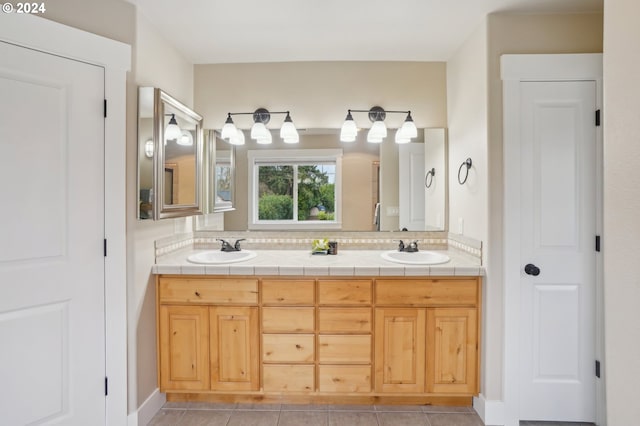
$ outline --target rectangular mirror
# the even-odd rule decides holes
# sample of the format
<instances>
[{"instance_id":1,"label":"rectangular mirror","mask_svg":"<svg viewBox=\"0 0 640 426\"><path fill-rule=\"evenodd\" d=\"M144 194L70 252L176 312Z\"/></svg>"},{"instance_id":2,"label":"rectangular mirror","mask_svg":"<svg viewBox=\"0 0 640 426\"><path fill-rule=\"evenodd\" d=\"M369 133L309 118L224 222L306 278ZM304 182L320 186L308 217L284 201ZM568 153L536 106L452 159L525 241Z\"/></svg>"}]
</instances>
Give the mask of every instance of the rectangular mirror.
<instances>
[{"instance_id":1,"label":"rectangular mirror","mask_svg":"<svg viewBox=\"0 0 640 426\"><path fill-rule=\"evenodd\" d=\"M138 215L139 219L160 219L201 214L202 193L202 167L203 163L202 148L202 117L160 89L151 87L139 87L138 102L138 184L139 204Z\"/></svg>"},{"instance_id":2,"label":"rectangular mirror","mask_svg":"<svg viewBox=\"0 0 640 426\"><path fill-rule=\"evenodd\" d=\"M203 165L204 175L204 185L206 213L212 213L230 211L234 210L235 188L235 147L227 143L220 138L219 132L211 129L207 129L203 132L205 136L204 140L205 164Z\"/></svg>"},{"instance_id":3,"label":"rectangular mirror","mask_svg":"<svg viewBox=\"0 0 640 426\"><path fill-rule=\"evenodd\" d=\"M249 192L249 151L277 152L282 150L342 149L341 210L341 231L400 231L399 215L400 211L399 196L399 145L394 143L393 138L388 138L381 144L366 143L366 132L360 132L355 143L340 143L339 138L339 129L300 129L300 142L295 145L283 144L277 132L273 132L273 143L269 145L259 145L247 138L247 144L233 147L223 140L216 139L216 149L223 152L233 148L232 154L235 174L233 185L236 196L232 200L234 210L224 213L224 231L249 231L249 204L251 199ZM419 230L447 230L447 161L446 128L419 130L418 140L424 151L424 161L419 170L421 190L424 194L420 206L426 225ZM436 168L436 179L429 189L425 188L426 168ZM287 224L279 229L290 231L297 231ZM208 155L207 163L215 164L215 153L212 161ZM206 226L198 227L203 230Z\"/></svg>"}]
</instances>

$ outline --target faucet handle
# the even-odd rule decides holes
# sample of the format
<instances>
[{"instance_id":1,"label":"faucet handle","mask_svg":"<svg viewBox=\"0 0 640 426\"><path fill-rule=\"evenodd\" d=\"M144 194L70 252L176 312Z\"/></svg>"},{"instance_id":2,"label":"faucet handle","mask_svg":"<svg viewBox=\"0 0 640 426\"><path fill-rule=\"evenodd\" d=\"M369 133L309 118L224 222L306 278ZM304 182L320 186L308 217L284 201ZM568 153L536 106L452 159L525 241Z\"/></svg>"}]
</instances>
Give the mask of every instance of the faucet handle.
<instances>
[{"instance_id":1,"label":"faucet handle","mask_svg":"<svg viewBox=\"0 0 640 426\"><path fill-rule=\"evenodd\" d=\"M234 248L238 251L240 251L240 242L247 240L244 238L240 238L242 239L237 239L234 244Z\"/></svg>"}]
</instances>

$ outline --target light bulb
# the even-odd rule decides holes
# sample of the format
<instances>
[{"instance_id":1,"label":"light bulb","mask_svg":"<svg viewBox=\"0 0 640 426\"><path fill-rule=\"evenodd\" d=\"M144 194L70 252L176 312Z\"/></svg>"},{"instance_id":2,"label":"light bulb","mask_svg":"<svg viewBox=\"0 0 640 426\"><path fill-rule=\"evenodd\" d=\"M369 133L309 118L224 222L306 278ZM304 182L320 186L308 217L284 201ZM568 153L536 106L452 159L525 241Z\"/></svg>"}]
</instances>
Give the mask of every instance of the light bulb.
<instances>
[{"instance_id":1,"label":"light bulb","mask_svg":"<svg viewBox=\"0 0 640 426\"><path fill-rule=\"evenodd\" d=\"M417 137L417 128L411 116L411 113L409 112L401 128L402 130L402 134L406 137L410 138L414 138Z\"/></svg>"},{"instance_id":2,"label":"light bulb","mask_svg":"<svg viewBox=\"0 0 640 426\"><path fill-rule=\"evenodd\" d=\"M378 143L387 136L387 130L384 121L380 120L374 121L372 126L368 133L367 141L373 143Z\"/></svg>"},{"instance_id":3,"label":"light bulb","mask_svg":"<svg viewBox=\"0 0 640 426\"><path fill-rule=\"evenodd\" d=\"M190 131L185 130L181 132L181 137L176 140L176 143L180 145L187 146L192 146L193 144L193 136Z\"/></svg>"},{"instance_id":4,"label":"light bulb","mask_svg":"<svg viewBox=\"0 0 640 426\"><path fill-rule=\"evenodd\" d=\"M286 141L287 139L292 140L297 138L299 141L299 136L296 128L290 117L288 111L283 124L280 130L280 138ZM296 142L287 142L290 143L296 143L297 139Z\"/></svg>"}]
</instances>

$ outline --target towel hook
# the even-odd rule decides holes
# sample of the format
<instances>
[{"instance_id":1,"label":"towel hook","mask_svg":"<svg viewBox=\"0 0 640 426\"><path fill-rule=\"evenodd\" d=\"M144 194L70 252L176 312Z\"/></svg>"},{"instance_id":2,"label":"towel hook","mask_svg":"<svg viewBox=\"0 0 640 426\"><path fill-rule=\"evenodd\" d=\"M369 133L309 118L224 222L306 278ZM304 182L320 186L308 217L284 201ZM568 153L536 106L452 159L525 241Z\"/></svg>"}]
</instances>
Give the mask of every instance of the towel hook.
<instances>
[{"instance_id":1,"label":"towel hook","mask_svg":"<svg viewBox=\"0 0 640 426\"><path fill-rule=\"evenodd\" d=\"M462 185L466 183L468 177L469 171L472 165L472 161L471 158L467 158L460 166L459 170L458 171L458 183ZM466 166L466 172L464 176L464 179L461 179L461 172L463 168Z\"/></svg>"},{"instance_id":2,"label":"towel hook","mask_svg":"<svg viewBox=\"0 0 640 426\"><path fill-rule=\"evenodd\" d=\"M425 178L425 186L426 188L430 188L432 186L434 175L435 177L435 168L433 168L427 172Z\"/></svg>"}]
</instances>

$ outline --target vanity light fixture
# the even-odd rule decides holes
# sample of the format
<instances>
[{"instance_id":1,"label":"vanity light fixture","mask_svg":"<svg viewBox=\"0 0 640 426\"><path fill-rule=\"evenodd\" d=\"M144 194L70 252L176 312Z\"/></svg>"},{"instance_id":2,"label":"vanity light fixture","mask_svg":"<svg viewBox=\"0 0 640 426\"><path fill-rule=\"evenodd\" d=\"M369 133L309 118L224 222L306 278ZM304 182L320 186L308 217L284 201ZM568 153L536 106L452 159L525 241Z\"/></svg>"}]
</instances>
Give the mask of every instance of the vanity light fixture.
<instances>
[{"instance_id":1,"label":"vanity light fixture","mask_svg":"<svg viewBox=\"0 0 640 426\"><path fill-rule=\"evenodd\" d=\"M396 131L395 142L399 144L410 142L412 138L417 137L417 128L411 116L411 111L386 111L381 107L375 106L368 110L361 110L349 109L345 120L341 128L340 139L343 142L354 142L357 135L357 127L351 112L364 112L368 113L369 120L373 123L367 135L367 142L372 143L381 143L383 139L387 137L387 128L384 121L387 113L397 113L408 114L402 126Z\"/></svg>"},{"instance_id":2,"label":"vanity light fixture","mask_svg":"<svg viewBox=\"0 0 640 426\"><path fill-rule=\"evenodd\" d=\"M170 119L168 124L165 129L165 140L179 140L182 136L182 131L179 126L175 118L175 114L166 114L171 115L171 119Z\"/></svg>"},{"instance_id":3,"label":"vanity light fixture","mask_svg":"<svg viewBox=\"0 0 640 426\"><path fill-rule=\"evenodd\" d=\"M251 128L250 137L255 140L259 144L272 144L272 135L266 125L270 120L271 114L286 114L284 122L280 130L280 136L285 143L293 144L299 142L299 134L290 116L290 111L281 111L271 112L264 108L259 108L252 112L243 112L235 113L229 112L226 120L221 132L221 138L228 141L230 144L239 145L244 144L245 139L242 130L238 129L232 119L232 115L252 115L254 123Z\"/></svg>"}]
</instances>

